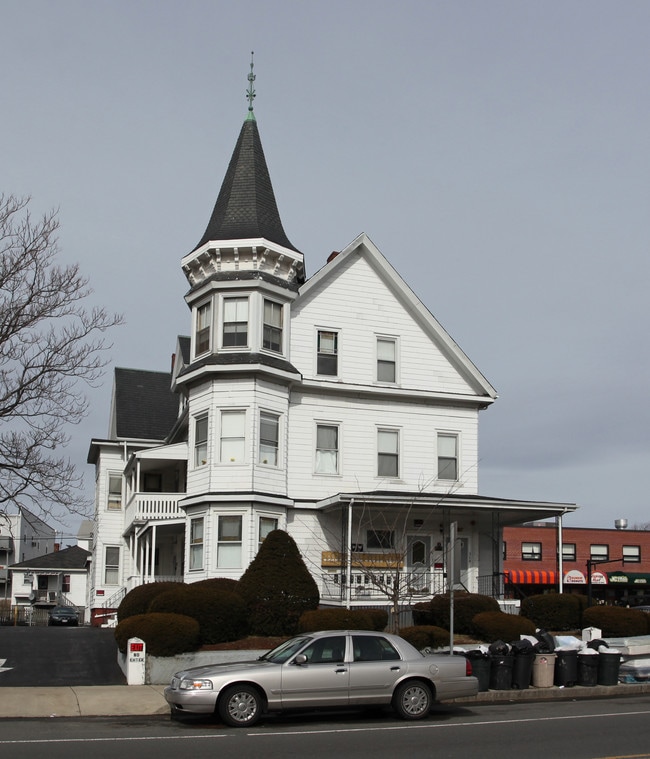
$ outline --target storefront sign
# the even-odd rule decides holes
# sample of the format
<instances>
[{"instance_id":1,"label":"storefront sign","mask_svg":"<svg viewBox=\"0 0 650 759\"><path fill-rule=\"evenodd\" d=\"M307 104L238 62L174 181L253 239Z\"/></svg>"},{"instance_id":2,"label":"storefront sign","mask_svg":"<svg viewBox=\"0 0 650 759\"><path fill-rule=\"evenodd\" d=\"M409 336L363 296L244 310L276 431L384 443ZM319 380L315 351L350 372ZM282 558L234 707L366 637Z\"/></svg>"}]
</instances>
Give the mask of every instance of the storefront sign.
<instances>
[{"instance_id":1,"label":"storefront sign","mask_svg":"<svg viewBox=\"0 0 650 759\"><path fill-rule=\"evenodd\" d=\"M586 584L586 580L585 576L581 571L577 570L570 570L565 574L564 579L564 584Z\"/></svg>"}]
</instances>

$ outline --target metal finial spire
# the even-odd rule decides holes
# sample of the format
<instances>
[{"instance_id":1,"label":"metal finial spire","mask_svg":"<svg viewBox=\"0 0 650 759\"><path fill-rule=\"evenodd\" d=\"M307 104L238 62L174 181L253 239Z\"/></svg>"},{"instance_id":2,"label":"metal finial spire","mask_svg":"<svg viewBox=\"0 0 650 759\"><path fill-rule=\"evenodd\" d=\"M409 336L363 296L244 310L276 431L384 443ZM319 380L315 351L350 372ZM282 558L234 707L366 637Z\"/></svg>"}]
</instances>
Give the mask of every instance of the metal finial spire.
<instances>
[{"instance_id":1,"label":"metal finial spire","mask_svg":"<svg viewBox=\"0 0 650 759\"><path fill-rule=\"evenodd\" d=\"M254 63L253 59L254 51L252 51L251 54L250 73L248 75L249 86L247 90L247 98L249 103L248 108L249 113L247 118L253 120L255 119L253 111L253 101L256 95L255 91L253 87L253 82L255 81L256 77L253 71L254 67Z\"/></svg>"}]
</instances>

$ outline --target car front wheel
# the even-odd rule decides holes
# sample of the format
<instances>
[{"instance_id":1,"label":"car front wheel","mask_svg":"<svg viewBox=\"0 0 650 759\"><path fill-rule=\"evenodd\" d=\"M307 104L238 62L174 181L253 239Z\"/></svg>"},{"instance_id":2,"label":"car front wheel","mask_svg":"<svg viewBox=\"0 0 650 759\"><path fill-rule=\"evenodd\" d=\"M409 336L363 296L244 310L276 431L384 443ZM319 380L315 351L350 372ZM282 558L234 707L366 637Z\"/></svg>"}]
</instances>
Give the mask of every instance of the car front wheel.
<instances>
[{"instance_id":1,"label":"car front wheel","mask_svg":"<svg viewBox=\"0 0 650 759\"><path fill-rule=\"evenodd\" d=\"M235 727L242 727L251 726L257 723L261 716L263 702L259 692L254 687L246 685L232 686L224 691L218 702L218 712L222 721L228 725Z\"/></svg>"},{"instance_id":2,"label":"car front wheel","mask_svg":"<svg viewBox=\"0 0 650 759\"><path fill-rule=\"evenodd\" d=\"M432 705L432 692L429 686L422 682L414 681L400 684L396 689L393 695L392 705L394 709L401 718L411 720L420 719L426 717L430 710Z\"/></svg>"}]
</instances>

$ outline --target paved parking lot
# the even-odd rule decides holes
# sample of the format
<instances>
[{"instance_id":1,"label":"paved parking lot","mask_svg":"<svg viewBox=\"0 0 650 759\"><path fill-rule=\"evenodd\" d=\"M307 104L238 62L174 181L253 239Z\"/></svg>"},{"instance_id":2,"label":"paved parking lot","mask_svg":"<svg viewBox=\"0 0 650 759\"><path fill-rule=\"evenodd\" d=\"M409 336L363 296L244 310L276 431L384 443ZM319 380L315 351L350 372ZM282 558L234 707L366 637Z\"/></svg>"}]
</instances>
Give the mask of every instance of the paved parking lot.
<instances>
[{"instance_id":1,"label":"paved parking lot","mask_svg":"<svg viewBox=\"0 0 650 759\"><path fill-rule=\"evenodd\" d=\"M116 685L125 684L125 678L117 662L117 649L112 629L85 627L10 627L0 626L0 687L73 686L96 685Z\"/></svg>"}]
</instances>

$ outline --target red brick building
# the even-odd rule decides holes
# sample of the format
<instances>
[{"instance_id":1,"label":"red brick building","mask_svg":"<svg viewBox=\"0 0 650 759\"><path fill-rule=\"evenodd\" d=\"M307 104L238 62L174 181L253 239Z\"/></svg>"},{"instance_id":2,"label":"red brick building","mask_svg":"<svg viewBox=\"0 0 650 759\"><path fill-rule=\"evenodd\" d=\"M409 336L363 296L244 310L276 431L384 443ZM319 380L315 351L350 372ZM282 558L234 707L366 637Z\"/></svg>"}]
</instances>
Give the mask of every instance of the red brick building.
<instances>
[{"instance_id":1,"label":"red brick building","mask_svg":"<svg viewBox=\"0 0 650 759\"><path fill-rule=\"evenodd\" d=\"M631 605L650 602L650 531L640 530L581 528L563 527L561 541L562 547L560 560L558 527L553 521L505 528L503 532L504 549L503 562L506 593L513 598L560 590L560 576L562 576L562 591L590 594L595 601Z\"/></svg>"}]
</instances>

